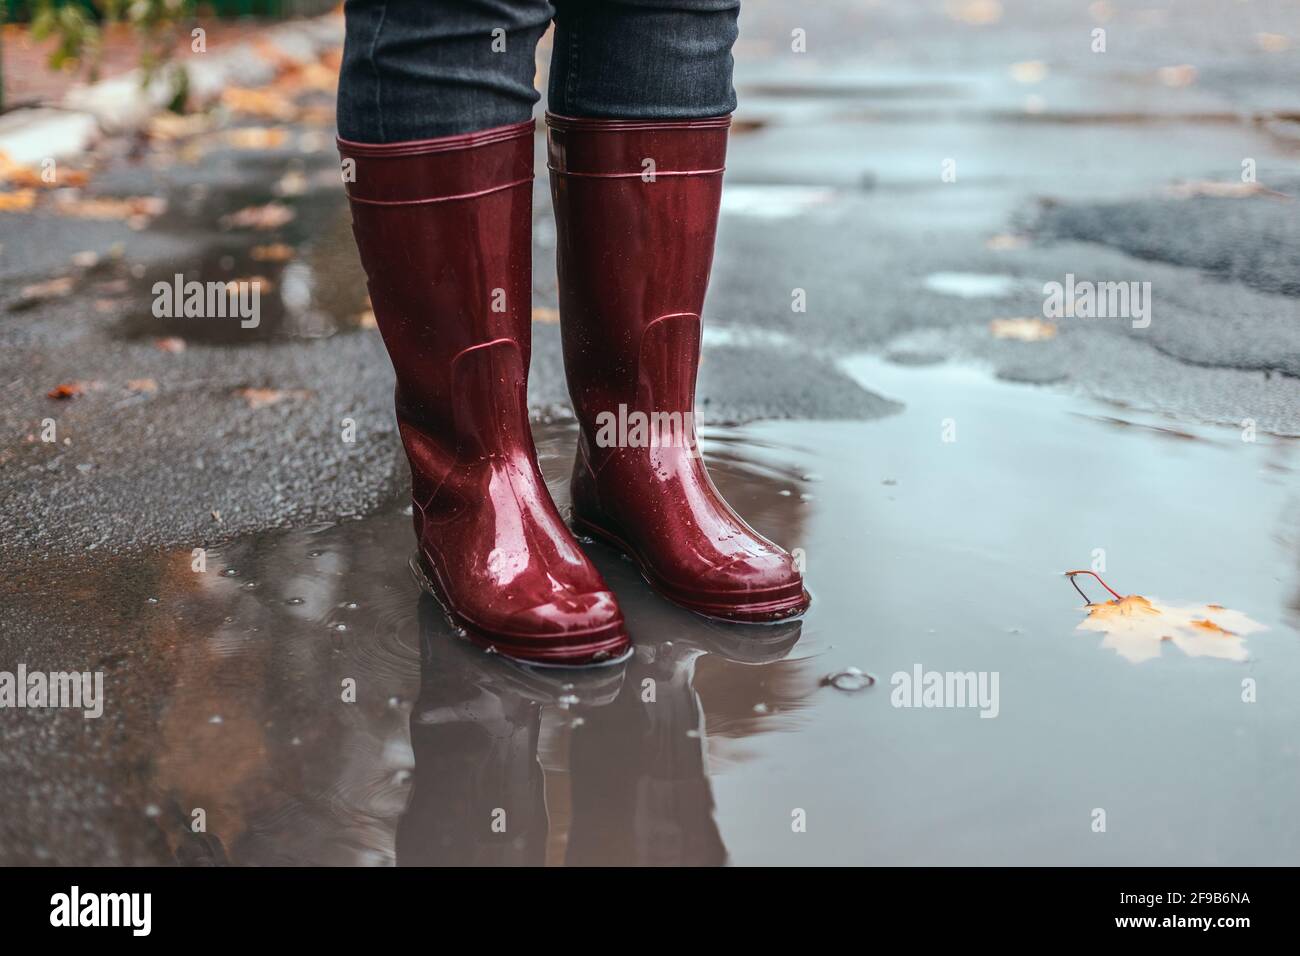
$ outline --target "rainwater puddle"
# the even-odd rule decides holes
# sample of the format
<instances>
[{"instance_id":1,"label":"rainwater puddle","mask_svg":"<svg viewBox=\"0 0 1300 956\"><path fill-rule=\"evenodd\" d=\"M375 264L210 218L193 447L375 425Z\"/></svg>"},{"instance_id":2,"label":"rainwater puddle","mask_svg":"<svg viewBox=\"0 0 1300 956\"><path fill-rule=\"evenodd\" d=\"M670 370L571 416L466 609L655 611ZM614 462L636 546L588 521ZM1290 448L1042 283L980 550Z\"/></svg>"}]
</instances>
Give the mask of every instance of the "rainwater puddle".
<instances>
[{"instance_id":1,"label":"rainwater puddle","mask_svg":"<svg viewBox=\"0 0 1300 956\"><path fill-rule=\"evenodd\" d=\"M1282 863L1300 853L1293 795L1300 790L1300 650L1297 633L1295 442L1181 423L1171 439L1140 416L944 365L914 368L856 356L841 365L870 388L907 405L901 414L869 422L766 422L706 432L704 448L719 488L752 524L803 559L815 603L803 622L744 628L703 620L656 599L618 555L588 546L624 608L637 653L623 668L536 673L460 642L405 570L413 545L404 502L366 519L248 538L207 553L207 572L194 573L189 551L126 567L79 568L70 595L90 621L112 620L108 701L136 701L127 728L135 757L113 762L104 785L148 795L148 841L163 860L338 864ZM1062 571L1090 565L1104 548L1107 582L1124 594L1158 595L1177 606L1221 605L1258 623L1229 657L1174 651L1133 660L1081 625L1089 613ZM919 686L902 701L898 678L970 671L998 695L993 707L926 707ZM573 437L567 424L536 428L544 470L563 509ZM204 808L207 833L191 832L193 808ZM1092 831L1095 808L1106 810L1107 833ZM1255 681L1255 703L1243 702L1243 680Z\"/></svg>"},{"instance_id":2,"label":"rainwater puddle","mask_svg":"<svg viewBox=\"0 0 1300 956\"><path fill-rule=\"evenodd\" d=\"M1028 285L1025 281L1009 275L950 272L937 272L926 276L923 285L929 291L950 296L972 299L983 298L1005 298Z\"/></svg>"},{"instance_id":3,"label":"rainwater puddle","mask_svg":"<svg viewBox=\"0 0 1300 956\"><path fill-rule=\"evenodd\" d=\"M238 193L208 201L194 214L209 224L248 209L291 211L293 218L279 227L268 229L233 228L213 233L199 252L156 263L146 270L129 276L124 284L129 303L117 325L117 335L126 338L178 338L197 343L236 345L287 339L322 338L358 328L370 320L365 280L356 253L343 194L332 190L284 201L252 193ZM216 283L245 283L242 299L226 299L218 312L206 300L207 286ZM250 311L253 282L257 289L257 311ZM175 228L183 228L185 220L173 216Z\"/></svg>"}]
</instances>

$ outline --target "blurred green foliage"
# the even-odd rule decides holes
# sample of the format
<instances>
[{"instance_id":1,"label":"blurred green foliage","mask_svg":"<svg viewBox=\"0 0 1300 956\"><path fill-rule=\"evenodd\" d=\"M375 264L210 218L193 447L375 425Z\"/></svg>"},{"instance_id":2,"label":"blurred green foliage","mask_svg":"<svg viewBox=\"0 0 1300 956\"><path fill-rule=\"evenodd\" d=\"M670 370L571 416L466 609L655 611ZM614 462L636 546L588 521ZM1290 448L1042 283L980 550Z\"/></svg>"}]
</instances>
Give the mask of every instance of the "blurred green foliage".
<instances>
[{"instance_id":1,"label":"blurred green foliage","mask_svg":"<svg viewBox=\"0 0 1300 956\"><path fill-rule=\"evenodd\" d=\"M169 84L170 106L177 111L184 108L188 87L186 71L172 57L184 21L192 19L195 0L36 0L31 22L32 37L40 42L52 38L55 42L48 61L52 69L78 68L90 82L97 80L102 67L104 33L115 24L125 23L134 29L140 41L142 85L147 86L160 78Z\"/></svg>"}]
</instances>

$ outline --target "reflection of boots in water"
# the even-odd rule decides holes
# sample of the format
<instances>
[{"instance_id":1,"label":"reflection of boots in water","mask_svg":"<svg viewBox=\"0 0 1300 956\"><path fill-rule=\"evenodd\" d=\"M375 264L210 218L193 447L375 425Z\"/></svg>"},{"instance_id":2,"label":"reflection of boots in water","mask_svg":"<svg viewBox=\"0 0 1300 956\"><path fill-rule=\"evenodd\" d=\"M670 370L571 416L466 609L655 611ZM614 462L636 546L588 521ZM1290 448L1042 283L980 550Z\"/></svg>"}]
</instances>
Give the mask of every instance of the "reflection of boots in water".
<instances>
[{"instance_id":1,"label":"reflection of boots in water","mask_svg":"<svg viewBox=\"0 0 1300 956\"><path fill-rule=\"evenodd\" d=\"M426 597L419 605L422 639L422 687L411 715L411 740L415 761L413 795L397 829L396 848L398 865L543 865L548 833L543 773L537 757L542 705L559 697L575 674L559 672L538 673L498 658L487 657L451 637L437 608ZM604 691L588 692L584 698L596 701L617 692L622 669L604 668L589 673Z\"/></svg>"},{"instance_id":2,"label":"reflection of boots in water","mask_svg":"<svg viewBox=\"0 0 1300 956\"><path fill-rule=\"evenodd\" d=\"M573 820L566 861L572 865L721 865L727 854L713 819L713 799L706 775L702 709L690 682L699 651L667 643L638 649L628 669L626 685L618 700L603 712L586 718L573 732L570 749Z\"/></svg>"},{"instance_id":3,"label":"reflection of boots in water","mask_svg":"<svg viewBox=\"0 0 1300 956\"><path fill-rule=\"evenodd\" d=\"M571 734L570 759L573 818L566 861L571 865L722 865L728 854L714 819L714 803L707 775L703 708L693 685L696 661L711 652L741 665L771 663L783 659L799 640L802 625L798 620L777 625L726 625L683 614L662 605L634 623L637 633L673 633L674 641L655 644L640 642L625 677L623 691L613 705L591 714Z\"/></svg>"}]
</instances>

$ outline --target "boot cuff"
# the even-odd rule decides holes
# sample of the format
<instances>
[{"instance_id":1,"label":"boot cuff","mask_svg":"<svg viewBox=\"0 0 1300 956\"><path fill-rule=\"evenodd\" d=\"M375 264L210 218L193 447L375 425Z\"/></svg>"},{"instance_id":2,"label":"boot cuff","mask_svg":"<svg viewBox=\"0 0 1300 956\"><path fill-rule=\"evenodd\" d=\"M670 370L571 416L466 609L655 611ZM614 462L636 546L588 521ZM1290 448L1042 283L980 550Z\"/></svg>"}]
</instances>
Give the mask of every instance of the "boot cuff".
<instances>
[{"instance_id":1,"label":"boot cuff","mask_svg":"<svg viewBox=\"0 0 1300 956\"><path fill-rule=\"evenodd\" d=\"M345 187L351 201L383 205L419 204L471 198L529 183L533 180L533 136L536 122L531 119L521 123L439 138L384 144L359 143L337 138Z\"/></svg>"},{"instance_id":2,"label":"boot cuff","mask_svg":"<svg viewBox=\"0 0 1300 956\"><path fill-rule=\"evenodd\" d=\"M700 119L672 120L632 120L564 117L548 113L546 119L548 130L548 165L551 170L561 176L608 178L699 176L720 175L724 170L730 115Z\"/></svg>"}]
</instances>

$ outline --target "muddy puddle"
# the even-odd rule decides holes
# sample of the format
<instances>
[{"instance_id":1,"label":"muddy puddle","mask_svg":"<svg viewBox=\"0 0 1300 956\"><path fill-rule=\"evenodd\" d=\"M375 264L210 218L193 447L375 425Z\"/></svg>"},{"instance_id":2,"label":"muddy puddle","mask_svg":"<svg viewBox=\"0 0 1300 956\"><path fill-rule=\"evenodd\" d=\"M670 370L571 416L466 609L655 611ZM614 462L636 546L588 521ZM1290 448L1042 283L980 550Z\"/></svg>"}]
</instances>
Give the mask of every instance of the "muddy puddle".
<instances>
[{"instance_id":1,"label":"muddy puddle","mask_svg":"<svg viewBox=\"0 0 1300 956\"><path fill-rule=\"evenodd\" d=\"M627 562L593 544L590 549L621 601L638 650L627 666L586 672L535 671L483 654L456 638L406 570L412 544L404 502L361 520L260 536L208 551L200 574L189 552L70 572L64 599L87 626L111 619L114 648L96 647L117 729L98 768L135 855L193 863L409 864L1286 863L1300 853L1294 798L1300 787L1296 442L1156 418L943 365L907 367L864 356L840 364L861 383L905 406L878 422L780 422L710 430L703 445L719 487L759 530L802 555L815 604L801 623L741 628L700 619L653 597ZM1103 561L1106 584L1167 608L1220 608L1257 625L1195 643L1101 627L1062 572ZM566 424L537 426L542 465L563 508L573 431ZM960 706L928 706L920 687L928 672L974 672L980 693ZM10 812L11 856L67 860ZM1078 583L1098 606L1110 596L1087 576ZM68 719L63 732L95 736Z\"/></svg>"}]
</instances>

